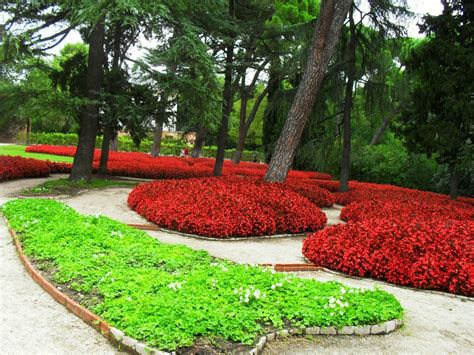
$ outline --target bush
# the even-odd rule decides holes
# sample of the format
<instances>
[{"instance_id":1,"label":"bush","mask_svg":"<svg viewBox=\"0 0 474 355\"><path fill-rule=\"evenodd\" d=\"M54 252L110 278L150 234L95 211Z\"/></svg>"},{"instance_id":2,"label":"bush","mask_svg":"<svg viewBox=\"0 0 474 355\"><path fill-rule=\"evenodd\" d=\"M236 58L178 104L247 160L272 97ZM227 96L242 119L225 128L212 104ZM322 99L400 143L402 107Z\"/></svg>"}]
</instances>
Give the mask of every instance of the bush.
<instances>
[{"instance_id":1,"label":"bush","mask_svg":"<svg viewBox=\"0 0 474 355\"><path fill-rule=\"evenodd\" d=\"M147 219L163 227L187 233L217 238L244 237L313 231L323 228L326 223L326 218L320 209L303 197L276 184L268 184L250 179L231 177L180 180L168 180L143 184L136 187L129 195L128 202L129 206Z\"/></svg>"},{"instance_id":2,"label":"bush","mask_svg":"<svg viewBox=\"0 0 474 355\"><path fill-rule=\"evenodd\" d=\"M0 156L0 181L3 181L15 179L37 177L47 177L51 173L61 173L70 172L71 164L53 162L15 156Z\"/></svg>"}]
</instances>

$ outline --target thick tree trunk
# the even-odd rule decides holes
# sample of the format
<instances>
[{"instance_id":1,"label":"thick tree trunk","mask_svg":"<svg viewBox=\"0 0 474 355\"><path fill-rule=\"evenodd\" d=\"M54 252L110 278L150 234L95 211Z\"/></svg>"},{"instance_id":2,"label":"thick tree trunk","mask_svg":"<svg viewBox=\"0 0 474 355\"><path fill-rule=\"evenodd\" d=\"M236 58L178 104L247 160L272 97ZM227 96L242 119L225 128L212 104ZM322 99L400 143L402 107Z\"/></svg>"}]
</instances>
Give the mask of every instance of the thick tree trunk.
<instances>
[{"instance_id":1,"label":"thick tree trunk","mask_svg":"<svg viewBox=\"0 0 474 355\"><path fill-rule=\"evenodd\" d=\"M206 127L200 126L197 131L193 149L191 153L191 157L194 158L199 158L201 154L203 145L204 145L207 133Z\"/></svg>"},{"instance_id":2,"label":"thick tree trunk","mask_svg":"<svg viewBox=\"0 0 474 355\"><path fill-rule=\"evenodd\" d=\"M352 1L353 0L323 0L314 33L311 46L309 50L306 66L302 79L281 134L278 140L265 177L265 181L272 182L283 182L286 178L294 158L304 128L308 117L311 111L325 75L327 67L336 47L339 38L340 32Z\"/></svg>"},{"instance_id":3,"label":"thick tree trunk","mask_svg":"<svg viewBox=\"0 0 474 355\"><path fill-rule=\"evenodd\" d=\"M351 162L351 138L352 134L351 125L351 118L353 103L353 88L355 80L355 64L356 47L355 28L352 5L349 11L350 31L350 39L348 47L348 60L347 81L346 85L343 118L343 143L341 164L340 183L339 191L343 192L348 190Z\"/></svg>"},{"instance_id":4,"label":"thick tree trunk","mask_svg":"<svg viewBox=\"0 0 474 355\"><path fill-rule=\"evenodd\" d=\"M100 163L98 171L99 176L100 175L107 175L107 164L108 162L110 145L112 140L113 132L112 124L108 123L105 128L104 131L103 139L101 149Z\"/></svg>"},{"instance_id":5,"label":"thick tree trunk","mask_svg":"<svg viewBox=\"0 0 474 355\"><path fill-rule=\"evenodd\" d=\"M151 156L156 157L160 155L162 137L163 127L163 123L161 119L156 119L155 122L154 136L153 143L151 151Z\"/></svg>"},{"instance_id":6,"label":"thick tree trunk","mask_svg":"<svg viewBox=\"0 0 474 355\"><path fill-rule=\"evenodd\" d=\"M227 138L229 118L232 110L233 99L232 88L232 68L234 56L234 43L227 45L226 51L225 70L224 79L223 100L222 117L217 139L217 150L213 174L215 176L221 176L224 162L225 150ZM229 0L229 12L231 17L234 18L234 0Z\"/></svg>"},{"instance_id":7,"label":"thick tree trunk","mask_svg":"<svg viewBox=\"0 0 474 355\"><path fill-rule=\"evenodd\" d=\"M459 188L460 172L457 166L457 164L453 163L454 164L450 164L450 171L451 175L450 180L450 199L452 200L456 200L459 194Z\"/></svg>"},{"instance_id":8,"label":"thick tree trunk","mask_svg":"<svg viewBox=\"0 0 474 355\"><path fill-rule=\"evenodd\" d=\"M89 180L92 170L93 157L98 126L98 120L99 108L97 102L102 84L103 74L104 52L104 42L105 32L103 18L95 26L91 33L89 44L88 66L87 73L87 97L90 101L86 106L81 114L80 121L80 129L79 140L69 179L72 181L77 181L82 179Z\"/></svg>"}]
</instances>

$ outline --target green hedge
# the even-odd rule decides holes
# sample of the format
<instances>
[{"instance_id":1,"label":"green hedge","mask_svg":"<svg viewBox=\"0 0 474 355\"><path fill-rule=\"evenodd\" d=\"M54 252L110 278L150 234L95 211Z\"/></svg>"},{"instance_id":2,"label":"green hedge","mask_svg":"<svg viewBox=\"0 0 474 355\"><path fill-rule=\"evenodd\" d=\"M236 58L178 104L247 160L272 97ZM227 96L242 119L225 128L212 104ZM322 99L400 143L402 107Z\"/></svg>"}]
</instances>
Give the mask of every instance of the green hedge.
<instances>
[{"instance_id":1,"label":"green hedge","mask_svg":"<svg viewBox=\"0 0 474 355\"><path fill-rule=\"evenodd\" d=\"M28 144L68 145L77 145L78 141L78 136L74 133L31 133ZM151 139L144 139L141 143L139 148L136 147L132 139L128 136L119 136L119 151L134 152L138 151L143 152L150 152L153 143ZM172 140L163 140L161 146L161 154L178 156L181 150L185 145L182 141ZM216 146L205 146L202 150L202 157L215 157L217 148ZM242 155L242 161L253 161L254 157L254 151L244 151ZM227 149L225 153L225 158L232 159L235 149ZM20 143L26 143L26 138L24 132L23 134L19 134L17 138ZM96 142L96 147L100 149L102 142L102 136L98 136ZM263 161L264 157L261 152L257 152L259 161ZM189 145L186 145L189 149L193 148Z\"/></svg>"}]
</instances>

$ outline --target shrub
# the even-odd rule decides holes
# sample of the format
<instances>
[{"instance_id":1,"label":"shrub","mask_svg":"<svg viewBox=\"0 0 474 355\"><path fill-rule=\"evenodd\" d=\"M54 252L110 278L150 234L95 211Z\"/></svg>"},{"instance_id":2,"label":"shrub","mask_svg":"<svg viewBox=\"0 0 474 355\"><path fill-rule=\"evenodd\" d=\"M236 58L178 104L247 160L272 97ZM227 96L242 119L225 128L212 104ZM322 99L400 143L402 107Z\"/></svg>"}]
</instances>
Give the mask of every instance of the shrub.
<instances>
[{"instance_id":1,"label":"shrub","mask_svg":"<svg viewBox=\"0 0 474 355\"><path fill-rule=\"evenodd\" d=\"M168 180L142 184L136 187L130 194L128 200L129 206L147 219L163 227L187 233L217 238L243 237L269 235L284 233L298 233L317 230L323 228L326 223L326 218L320 209L303 197L276 184L268 184L254 180L232 177L223 178L209 178L182 180Z\"/></svg>"},{"instance_id":2,"label":"shrub","mask_svg":"<svg viewBox=\"0 0 474 355\"><path fill-rule=\"evenodd\" d=\"M47 162L39 160L14 156L0 156L0 181L4 181L14 179L34 177L45 177L49 176L50 169Z\"/></svg>"}]
</instances>

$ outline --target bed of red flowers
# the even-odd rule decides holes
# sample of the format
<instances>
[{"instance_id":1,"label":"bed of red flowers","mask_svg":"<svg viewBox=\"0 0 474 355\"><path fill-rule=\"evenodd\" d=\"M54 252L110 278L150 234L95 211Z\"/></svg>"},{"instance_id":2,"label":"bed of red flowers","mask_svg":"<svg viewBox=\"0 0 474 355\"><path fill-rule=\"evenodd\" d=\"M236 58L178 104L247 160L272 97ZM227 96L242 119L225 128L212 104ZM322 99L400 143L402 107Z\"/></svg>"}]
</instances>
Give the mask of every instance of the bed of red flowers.
<instances>
[{"instance_id":1,"label":"bed of red flowers","mask_svg":"<svg viewBox=\"0 0 474 355\"><path fill-rule=\"evenodd\" d=\"M326 218L320 209L305 198L277 184L266 184L257 180L237 177L223 177L180 180L163 180L142 184L133 189L129 195L128 202L129 206L147 219L163 227L181 232L217 238L243 237L306 232L322 229L326 223Z\"/></svg>"},{"instance_id":2,"label":"bed of red flowers","mask_svg":"<svg viewBox=\"0 0 474 355\"><path fill-rule=\"evenodd\" d=\"M432 289L470 296L474 296L474 207L467 203L449 200L446 196L433 193L401 188L394 186L352 182L352 191L335 194L337 202L346 204L341 213L341 218L349 223L330 227L310 235L303 242L303 254L315 264L358 276L367 276L388 281L392 283L426 289Z\"/></svg>"},{"instance_id":3,"label":"bed of red flowers","mask_svg":"<svg viewBox=\"0 0 474 355\"><path fill-rule=\"evenodd\" d=\"M47 177L51 173L62 173L70 170L70 164L52 162L16 156L0 156L0 181L4 181L14 179L36 177Z\"/></svg>"},{"instance_id":4,"label":"bed of red flowers","mask_svg":"<svg viewBox=\"0 0 474 355\"><path fill-rule=\"evenodd\" d=\"M110 152L108 164L108 174L134 177L156 179L175 179L201 177L208 177L212 176L214 163L214 159L204 158L200 158L158 157L154 158L147 154L138 152ZM236 165L229 161L224 161L223 176L231 176L235 175L259 177L263 177L268 166L264 164L246 162L242 162ZM77 147L69 146L36 145L28 146L24 151L29 152L69 156L74 156ZM332 180L331 175L323 173L291 170L288 177L295 179L309 179ZM98 168L100 157L100 150L96 149L94 153L94 169Z\"/></svg>"}]
</instances>

